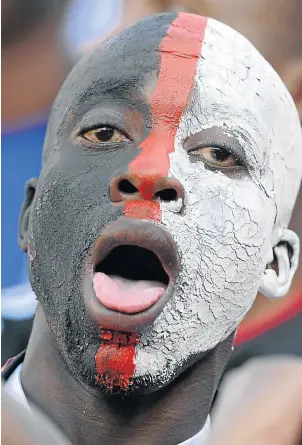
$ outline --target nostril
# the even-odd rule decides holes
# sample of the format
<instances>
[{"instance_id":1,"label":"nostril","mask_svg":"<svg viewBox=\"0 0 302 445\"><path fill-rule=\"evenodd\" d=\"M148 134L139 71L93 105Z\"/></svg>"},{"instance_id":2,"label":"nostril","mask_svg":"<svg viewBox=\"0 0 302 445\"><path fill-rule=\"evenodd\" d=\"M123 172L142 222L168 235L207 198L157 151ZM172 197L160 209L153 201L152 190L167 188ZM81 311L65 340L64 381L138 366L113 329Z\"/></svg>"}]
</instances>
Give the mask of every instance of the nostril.
<instances>
[{"instance_id":1,"label":"nostril","mask_svg":"<svg viewBox=\"0 0 302 445\"><path fill-rule=\"evenodd\" d=\"M159 199L159 200L168 202L172 201L176 201L177 197L177 192L175 189L171 188L167 188L159 191L154 195L155 199Z\"/></svg>"},{"instance_id":2,"label":"nostril","mask_svg":"<svg viewBox=\"0 0 302 445\"><path fill-rule=\"evenodd\" d=\"M123 179L119 182L118 187L118 188L121 193L132 194L137 193L138 191L138 190L130 181L126 179Z\"/></svg>"}]
</instances>

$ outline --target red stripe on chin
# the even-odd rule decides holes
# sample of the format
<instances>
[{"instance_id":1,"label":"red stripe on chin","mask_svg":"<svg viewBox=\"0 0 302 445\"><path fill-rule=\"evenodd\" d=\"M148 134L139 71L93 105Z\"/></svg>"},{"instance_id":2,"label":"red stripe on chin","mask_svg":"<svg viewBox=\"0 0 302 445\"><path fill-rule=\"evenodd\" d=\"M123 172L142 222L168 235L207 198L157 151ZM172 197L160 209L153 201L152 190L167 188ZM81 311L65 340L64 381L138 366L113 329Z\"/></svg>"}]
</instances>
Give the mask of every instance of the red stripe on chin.
<instances>
[{"instance_id":1,"label":"red stripe on chin","mask_svg":"<svg viewBox=\"0 0 302 445\"><path fill-rule=\"evenodd\" d=\"M138 344L138 334L135 332L128 334L120 332L101 329L100 337L102 342L95 357L96 371L96 381L104 386L109 391L116 389L124 391L128 390L131 385L131 380L134 374L135 368L135 345Z\"/></svg>"},{"instance_id":2,"label":"red stripe on chin","mask_svg":"<svg viewBox=\"0 0 302 445\"><path fill-rule=\"evenodd\" d=\"M131 378L133 377L135 369L135 347L132 345L124 346L120 346L116 344L101 344L95 357L97 377L96 375L96 381L104 386L109 391L116 389L124 391L128 390L131 385Z\"/></svg>"}]
</instances>

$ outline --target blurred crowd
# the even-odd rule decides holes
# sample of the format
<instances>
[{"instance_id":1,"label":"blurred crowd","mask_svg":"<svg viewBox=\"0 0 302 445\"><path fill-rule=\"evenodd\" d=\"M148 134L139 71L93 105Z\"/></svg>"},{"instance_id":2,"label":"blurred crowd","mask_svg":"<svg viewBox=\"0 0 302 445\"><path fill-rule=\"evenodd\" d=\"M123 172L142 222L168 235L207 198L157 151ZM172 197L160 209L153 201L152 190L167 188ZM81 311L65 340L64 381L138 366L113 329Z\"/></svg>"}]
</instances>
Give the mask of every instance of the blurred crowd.
<instances>
[{"instance_id":1,"label":"blurred crowd","mask_svg":"<svg viewBox=\"0 0 302 445\"><path fill-rule=\"evenodd\" d=\"M53 101L62 83L74 64L79 58L112 33L135 22L145 16L166 11L179 10L212 17L228 24L246 36L273 66L282 78L293 97L302 122L302 0L191 0L185 1L145 0L2 0L2 206L2 270L2 365L25 348L29 337L36 305L36 300L29 283L26 254L22 253L18 246L19 214L23 199L25 182L30 178L39 176L43 143L48 115ZM230 368L239 366L250 357L281 353L302 356L302 265L300 260L300 266L291 290L285 298L271 301L258 294L256 301L237 332L234 351L230 361ZM302 190L301 190L291 224L302 240Z\"/></svg>"}]
</instances>

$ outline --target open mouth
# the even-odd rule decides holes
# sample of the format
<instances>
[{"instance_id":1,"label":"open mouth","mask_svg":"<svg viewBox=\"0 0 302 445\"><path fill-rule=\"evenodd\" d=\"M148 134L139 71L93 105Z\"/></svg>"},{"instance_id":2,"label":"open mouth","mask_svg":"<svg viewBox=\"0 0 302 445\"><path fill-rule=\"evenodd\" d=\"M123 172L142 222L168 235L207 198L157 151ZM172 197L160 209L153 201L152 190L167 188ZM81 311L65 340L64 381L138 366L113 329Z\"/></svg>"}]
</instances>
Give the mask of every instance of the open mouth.
<instances>
[{"instance_id":1,"label":"open mouth","mask_svg":"<svg viewBox=\"0 0 302 445\"><path fill-rule=\"evenodd\" d=\"M119 219L106 227L95 243L91 252L88 256L85 268L83 287L85 302L90 313L100 326L110 329L128 332L132 332L140 327L152 324L174 292L174 285L180 269L180 262L177 248L171 235L159 225L150 221L124 217L120 217Z\"/></svg>"},{"instance_id":2,"label":"open mouth","mask_svg":"<svg viewBox=\"0 0 302 445\"><path fill-rule=\"evenodd\" d=\"M96 265L93 280L94 290L97 298L103 305L109 309L129 314L134 314L148 309L160 299L164 293L169 283L169 278L158 256L152 251L146 248L135 245L119 245L111 250L109 254L100 262Z\"/></svg>"}]
</instances>

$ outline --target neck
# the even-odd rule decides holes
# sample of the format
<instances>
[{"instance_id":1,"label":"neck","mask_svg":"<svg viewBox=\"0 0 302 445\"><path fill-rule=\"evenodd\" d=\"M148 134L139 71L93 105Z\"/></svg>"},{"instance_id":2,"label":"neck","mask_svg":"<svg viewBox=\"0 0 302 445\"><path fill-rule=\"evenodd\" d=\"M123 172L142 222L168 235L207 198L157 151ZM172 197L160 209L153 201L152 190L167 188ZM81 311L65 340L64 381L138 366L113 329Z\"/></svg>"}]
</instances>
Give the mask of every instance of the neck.
<instances>
[{"instance_id":1,"label":"neck","mask_svg":"<svg viewBox=\"0 0 302 445\"><path fill-rule=\"evenodd\" d=\"M170 445L178 444L191 437L201 430L206 420L212 404L214 395L231 349L233 335L219 345L197 364L167 387L151 395L121 397L107 395L97 389L87 387L71 374L55 344L46 322L44 314L39 307L38 309L22 372L22 383L26 396L58 424L74 445L95 445L100 443L100 437L103 445L135 444Z\"/></svg>"},{"instance_id":2,"label":"neck","mask_svg":"<svg viewBox=\"0 0 302 445\"><path fill-rule=\"evenodd\" d=\"M46 113L49 109L67 74L71 66L71 64L64 52L62 42L58 30L54 24L46 22L42 24L37 30L21 41L5 46L2 50L2 123L9 126L17 126L21 124L25 117L29 118Z\"/></svg>"}]
</instances>

